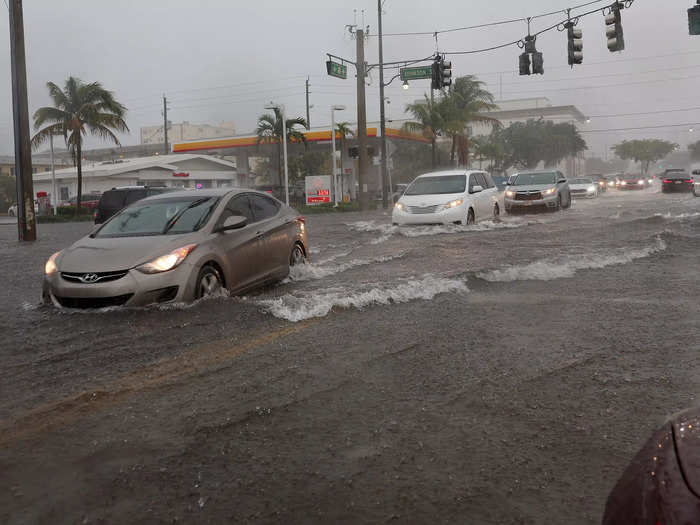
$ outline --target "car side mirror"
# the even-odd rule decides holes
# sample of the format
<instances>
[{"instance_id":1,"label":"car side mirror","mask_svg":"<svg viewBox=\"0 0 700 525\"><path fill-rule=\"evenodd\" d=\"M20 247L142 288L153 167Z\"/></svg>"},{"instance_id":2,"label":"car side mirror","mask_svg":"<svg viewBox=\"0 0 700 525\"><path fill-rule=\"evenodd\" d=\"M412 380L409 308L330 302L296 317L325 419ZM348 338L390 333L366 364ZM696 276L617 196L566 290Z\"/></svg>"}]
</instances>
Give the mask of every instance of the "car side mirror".
<instances>
[{"instance_id":1,"label":"car side mirror","mask_svg":"<svg viewBox=\"0 0 700 525\"><path fill-rule=\"evenodd\" d=\"M218 227L215 231L215 233L219 233L244 228L247 224L247 218L242 216L230 216L224 221L222 225Z\"/></svg>"},{"instance_id":2,"label":"car side mirror","mask_svg":"<svg viewBox=\"0 0 700 525\"><path fill-rule=\"evenodd\" d=\"M482 186L478 185L474 186L473 186L470 193L472 193L472 194L481 192L485 189Z\"/></svg>"},{"instance_id":3,"label":"car side mirror","mask_svg":"<svg viewBox=\"0 0 700 525\"><path fill-rule=\"evenodd\" d=\"M561 184L566 182L566 179L559 179L557 182L557 184Z\"/></svg>"},{"instance_id":4,"label":"car side mirror","mask_svg":"<svg viewBox=\"0 0 700 525\"><path fill-rule=\"evenodd\" d=\"M510 182L506 182L505 181L504 186L509 186L511 185Z\"/></svg>"}]
</instances>

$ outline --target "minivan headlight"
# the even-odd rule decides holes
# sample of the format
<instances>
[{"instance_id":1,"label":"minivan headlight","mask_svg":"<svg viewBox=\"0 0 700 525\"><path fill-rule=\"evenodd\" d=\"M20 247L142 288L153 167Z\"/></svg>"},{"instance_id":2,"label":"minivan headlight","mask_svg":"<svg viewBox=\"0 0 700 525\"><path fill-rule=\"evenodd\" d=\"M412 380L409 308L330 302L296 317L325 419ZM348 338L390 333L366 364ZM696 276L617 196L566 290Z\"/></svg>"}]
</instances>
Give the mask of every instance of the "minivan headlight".
<instances>
[{"instance_id":1,"label":"minivan headlight","mask_svg":"<svg viewBox=\"0 0 700 525\"><path fill-rule=\"evenodd\" d=\"M180 265L193 250L198 245L194 244L191 244L172 251L169 253L154 259L153 260L138 266L134 269L146 274L152 274L165 272L173 269Z\"/></svg>"},{"instance_id":2,"label":"minivan headlight","mask_svg":"<svg viewBox=\"0 0 700 525\"><path fill-rule=\"evenodd\" d=\"M463 203L463 199L458 199L447 203L443 205L443 208L448 210L449 209L455 208L459 206Z\"/></svg>"},{"instance_id":3,"label":"minivan headlight","mask_svg":"<svg viewBox=\"0 0 700 525\"><path fill-rule=\"evenodd\" d=\"M399 202L395 203L394 207L396 210L400 210L400 211L404 209L404 207L403 203Z\"/></svg>"}]
</instances>

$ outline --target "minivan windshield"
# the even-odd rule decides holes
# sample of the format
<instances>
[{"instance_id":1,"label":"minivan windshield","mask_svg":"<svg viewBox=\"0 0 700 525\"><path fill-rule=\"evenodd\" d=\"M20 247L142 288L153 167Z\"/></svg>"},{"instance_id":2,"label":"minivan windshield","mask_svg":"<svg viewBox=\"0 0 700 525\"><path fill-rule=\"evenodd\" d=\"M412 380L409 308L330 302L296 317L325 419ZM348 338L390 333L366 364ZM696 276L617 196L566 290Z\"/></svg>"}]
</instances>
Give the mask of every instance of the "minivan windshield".
<instances>
[{"instance_id":1,"label":"minivan windshield","mask_svg":"<svg viewBox=\"0 0 700 525\"><path fill-rule=\"evenodd\" d=\"M528 173L518 174L515 180L512 184L516 186L541 185L554 184L557 182L557 174L552 172L546 173Z\"/></svg>"},{"instance_id":2,"label":"minivan windshield","mask_svg":"<svg viewBox=\"0 0 700 525\"><path fill-rule=\"evenodd\" d=\"M204 197L192 196L175 198L140 201L117 214L100 229L94 236L100 238L160 235L190 233L199 229L207 222L219 199L214 197Z\"/></svg>"},{"instance_id":3,"label":"minivan windshield","mask_svg":"<svg viewBox=\"0 0 700 525\"><path fill-rule=\"evenodd\" d=\"M464 193L466 189L466 175L452 175L448 176L426 176L418 178L407 188L405 195L428 195L443 194Z\"/></svg>"}]
</instances>

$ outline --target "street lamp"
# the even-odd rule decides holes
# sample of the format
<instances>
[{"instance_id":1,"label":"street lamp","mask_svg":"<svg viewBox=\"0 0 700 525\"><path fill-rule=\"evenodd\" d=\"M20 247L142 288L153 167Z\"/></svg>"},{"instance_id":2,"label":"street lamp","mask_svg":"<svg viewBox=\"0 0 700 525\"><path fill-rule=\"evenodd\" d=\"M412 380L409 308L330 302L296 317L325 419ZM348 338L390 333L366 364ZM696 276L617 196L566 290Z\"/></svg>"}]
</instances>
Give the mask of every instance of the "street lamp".
<instances>
[{"instance_id":1,"label":"street lamp","mask_svg":"<svg viewBox=\"0 0 700 525\"><path fill-rule=\"evenodd\" d=\"M404 90L408 90L410 86L408 80L405 80L402 86Z\"/></svg>"},{"instance_id":2,"label":"street lamp","mask_svg":"<svg viewBox=\"0 0 700 525\"><path fill-rule=\"evenodd\" d=\"M287 137L286 120L285 109L283 105L282 106L276 105L271 102L269 106L265 106L265 109L272 110L278 110L280 113L282 121L283 133L283 150L284 162L285 184L285 201L287 206L289 206L289 196L288 173L288 164L287 141Z\"/></svg>"},{"instance_id":3,"label":"street lamp","mask_svg":"<svg viewBox=\"0 0 700 525\"><path fill-rule=\"evenodd\" d=\"M339 203L338 194L338 180L336 156L336 140L335 119L334 115L335 111L341 111L347 108L343 105L331 105L331 126L332 148L332 171L333 177L334 199L335 206L337 207Z\"/></svg>"}]
</instances>

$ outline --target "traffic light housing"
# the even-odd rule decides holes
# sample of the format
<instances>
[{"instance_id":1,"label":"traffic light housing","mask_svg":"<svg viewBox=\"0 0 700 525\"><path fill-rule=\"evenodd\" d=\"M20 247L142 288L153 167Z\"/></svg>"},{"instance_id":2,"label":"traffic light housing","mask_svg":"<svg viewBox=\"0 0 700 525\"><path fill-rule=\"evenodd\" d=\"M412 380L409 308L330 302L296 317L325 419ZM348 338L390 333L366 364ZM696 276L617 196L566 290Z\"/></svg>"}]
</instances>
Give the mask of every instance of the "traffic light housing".
<instances>
[{"instance_id":1,"label":"traffic light housing","mask_svg":"<svg viewBox=\"0 0 700 525\"><path fill-rule=\"evenodd\" d=\"M544 67L543 54L540 52L536 52L532 54L532 73L537 74L544 75Z\"/></svg>"},{"instance_id":2,"label":"traffic light housing","mask_svg":"<svg viewBox=\"0 0 700 525\"><path fill-rule=\"evenodd\" d=\"M690 35L700 35L700 0L698 0L697 4L689 9L688 10L689 32Z\"/></svg>"},{"instance_id":3,"label":"traffic light housing","mask_svg":"<svg viewBox=\"0 0 700 525\"><path fill-rule=\"evenodd\" d=\"M605 16L607 43L608 49L612 52L617 52L625 50L624 34L622 24L621 10L625 4L617 0L610 9L610 13Z\"/></svg>"},{"instance_id":4,"label":"traffic light housing","mask_svg":"<svg viewBox=\"0 0 700 525\"><path fill-rule=\"evenodd\" d=\"M531 75L530 65L531 67L530 55L527 53L522 53L519 58L519 67L521 76L527 75Z\"/></svg>"},{"instance_id":5,"label":"traffic light housing","mask_svg":"<svg viewBox=\"0 0 700 525\"><path fill-rule=\"evenodd\" d=\"M442 59L439 64L440 73L441 87L442 88L450 87L452 84L452 63L443 59Z\"/></svg>"},{"instance_id":6,"label":"traffic light housing","mask_svg":"<svg viewBox=\"0 0 700 525\"><path fill-rule=\"evenodd\" d=\"M431 90L441 90L440 69L440 61L438 56L434 61L431 67Z\"/></svg>"},{"instance_id":7,"label":"traffic light housing","mask_svg":"<svg viewBox=\"0 0 700 525\"><path fill-rule=\"evenodd\" d=\"M567 30L568 40L568 64L571 66L578 65L583 63L583 43L582 36L583 38L582 30L576 29L573 22L568 22L565 26Z\"/></svg>"}]
</instances>

